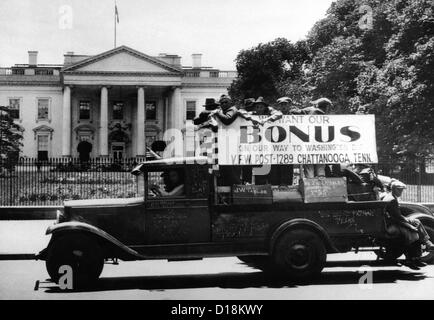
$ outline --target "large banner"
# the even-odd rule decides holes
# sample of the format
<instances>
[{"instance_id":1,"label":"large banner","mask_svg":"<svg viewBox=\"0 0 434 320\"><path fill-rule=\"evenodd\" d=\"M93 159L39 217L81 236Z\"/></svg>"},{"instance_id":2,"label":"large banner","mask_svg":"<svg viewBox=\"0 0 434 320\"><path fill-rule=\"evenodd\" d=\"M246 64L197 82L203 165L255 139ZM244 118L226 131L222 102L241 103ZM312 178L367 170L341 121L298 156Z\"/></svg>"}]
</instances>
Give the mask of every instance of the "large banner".
<instances>
[{"instance_id":1,"label":"large banner","mask_svg":"<svg viewBox=\"0 0 434 320\"><path fill-rule=\"evenodd\" d=\"M249 121L239 118L232 124L228 126L219 123L218 134L218 165L257 165L280 164L323 164L346 163L377 163L375 124L375 115L286 115L280 120L260 126L255 126Z\"/></svg>"}]
</instances>

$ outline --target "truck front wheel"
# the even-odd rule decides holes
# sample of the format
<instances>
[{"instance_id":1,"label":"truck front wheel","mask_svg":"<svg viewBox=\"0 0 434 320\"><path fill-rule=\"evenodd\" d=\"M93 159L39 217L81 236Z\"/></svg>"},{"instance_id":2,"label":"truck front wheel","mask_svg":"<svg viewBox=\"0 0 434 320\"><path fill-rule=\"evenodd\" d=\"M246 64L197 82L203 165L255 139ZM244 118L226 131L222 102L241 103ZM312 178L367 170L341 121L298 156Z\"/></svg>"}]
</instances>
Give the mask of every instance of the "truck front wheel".
<instances>
[{"instance_id":1,"label":"truck front wheel","mask_svg":"<svg viewBox=\"0 0 434 320\"><path fill-rule=\"evenodd\" d=\"M291 278L298 279L307 279L319 275L324 267L326 260L326 249L322 240L314 231L300 229L298 230L289 230L284 233L278 238L273 251L273 261L278 271Z\"/></svg>"},{"instance_id":2,"label":"truck front wheel","mask_svg":"<svg viewBox=\"0 0 434 320\"><path fill-rule=\"evenodd\" d=\"M46 262L46 268L53 282L58 283L63 273L68 272L63 270L72 270L72 284L74 289L85 287L92 284L97 280L101 273L104 265L104 260L101 249L97 242L91 237L81 234L68 234L55 237L50 244L48 248L48 252Z\"/></svg>"}]
</instances>

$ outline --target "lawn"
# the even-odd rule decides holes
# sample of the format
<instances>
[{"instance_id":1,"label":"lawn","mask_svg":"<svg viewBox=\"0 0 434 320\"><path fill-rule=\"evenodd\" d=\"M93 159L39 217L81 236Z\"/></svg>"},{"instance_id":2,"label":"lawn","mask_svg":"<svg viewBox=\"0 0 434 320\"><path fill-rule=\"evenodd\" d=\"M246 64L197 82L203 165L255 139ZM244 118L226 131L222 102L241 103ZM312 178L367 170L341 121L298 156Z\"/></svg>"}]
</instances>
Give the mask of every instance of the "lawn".
<instances>
[{"instance_id":1,"label":"lawn","mask_svg":"<svg viewBox=\"0 0 434 320\"><path fill-rule=\"evenodd\" d=\"M64 200L93 199L108 198L129 198L138 196L136 178L128 172L17 172L11 177L4 177L0 178L0 205L61 205Z\"/></svg>"}]
</instances>

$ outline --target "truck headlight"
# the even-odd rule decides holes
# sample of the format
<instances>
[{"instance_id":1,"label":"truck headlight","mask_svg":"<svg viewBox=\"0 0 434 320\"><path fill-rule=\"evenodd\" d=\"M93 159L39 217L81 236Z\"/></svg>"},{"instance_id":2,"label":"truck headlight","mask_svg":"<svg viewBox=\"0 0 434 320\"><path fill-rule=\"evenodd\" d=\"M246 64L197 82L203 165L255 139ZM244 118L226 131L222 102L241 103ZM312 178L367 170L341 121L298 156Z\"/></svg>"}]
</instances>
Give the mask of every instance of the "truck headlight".
<instances>
[{"instance_id":1,"label":"truck headlight","mask_svg":"<svg viewBox=\"0 0 434 320\"><path fill-rule=\"evenodd\" d=\"M60 210L56 210L56 223L60 223L64 221L65 221L65 217L62 211Z\"/></svg>"}]
</instances>

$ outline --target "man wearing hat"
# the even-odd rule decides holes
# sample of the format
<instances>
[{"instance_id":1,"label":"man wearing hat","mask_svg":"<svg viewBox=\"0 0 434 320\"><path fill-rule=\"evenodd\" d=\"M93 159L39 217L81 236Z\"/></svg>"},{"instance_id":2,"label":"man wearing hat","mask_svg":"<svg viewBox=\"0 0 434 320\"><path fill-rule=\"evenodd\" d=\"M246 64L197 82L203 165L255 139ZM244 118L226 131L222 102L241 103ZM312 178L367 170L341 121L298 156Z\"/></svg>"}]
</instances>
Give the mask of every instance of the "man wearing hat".
<instances>
[{"instance_id":1,"label":"man wearing hat","mask_svg":"<svg viewBox=\"0 0 434 320\"><path fill-rule=\"evenodd\" d=\"M251 113L250 120L256 125L263 125L268 122L273 122L279 119L283 116L281 112L273 108L266 103L263 97L259 97L255 100L251 101ZM255 184L264 184L269 183L274 185L287 184L292 184L292 178L293 170L290 166L282 165L272 165L268 174L268 175L259 176L255 176ZM267 116L266 118L259 120L251 116ZM247 176L251 175L250 171L246 170ZM243 180L245 177L243 174Z\"/></svg>"},{"instance_id":2,"label":"man wearing hat","mask_svg":"<svg viewBox=\"0 0 434 320\"><path fill-rule=\"evenodd\" d=\"M298 104L294 102L291 98L287 97L282 97L276 100L276 108L280 111L285 115L301 114L302 113L300 109L298 108Z\"/></svg>"},{"instance_id":3,"label":"man wearing hat","mask_svg":"<svg viewBox=\"0 0 434 320\"><path fill-rule=\"evenodd\" d=\"M254 120L252 119L253 122L258 124L263 125L268 122L273 122L277 120L282 118L283 114L279 111L273 108L267 103L265 101L263 97L258 97L256 101L254 102L253 103L253 108L252 115L261 116L268 116L267 118L257 121L259 120Z\"/></svg>"},{"instance_id":4,"label":"man wearing hat","mask_svg":"<svg viewBox=\"0 0 434 320\"><path fill-rule=\"evenodd\" d=\"M367 104L359 106L355 114L358 115L364 115L368 113L368 110L369 104Z\"/></svg>"},{"instance_id":5,"label":"man wearing hat","mask_svg":"<svg viewBox=\"0 0 434 320\"><path fill-rule=\"evenodd\" d=\"M213 113L213 112L219 108L219 104L216 102L214 98L206 98L204 107L205 107L205 111L202 111L198 116L193 119L193 123L201 128L207 127L211 127L213 128L217 126L216 120L211 117L210 117Z\"/></svg>"},{"instance_id":6,"label":"man wearing hat","mask_svg":"<svg viewBox=\"0 0 434 320\"><path fill-rule=\"evenodd\" d=\"M327 98L320 98L309 103L313 105L302 109L302 114L311 115L324 115L328 113L330 109L333 105L331 101Z\"/></svg>"},{"instance_id":7,"label":"man wearing hat","mask_svg":"<svg viewBox=\"0 0 434 320\"><path fill-rule=\"evenodd\" d=\"M320 98L310 102L312 106L301 109L301 114L310 115L324 115L328 113L333 104L329 99L325 98ZM312 178L316 176L325 176L326 165L321 165L318 164L314 165L305 165L304 168L305 174L307 178Z\"/></svg>"},{"instance_id":8,"label":"man wearing hat","mask_svg":"<svg viewBox=\"0 0 434 320\"><path fill-rule=\"evenodd\" d=\"M230 97L227 95L222 94L219 100L220 108L212 113L217 118L225 125L229 125L233 123L239 114L236 106L232 105L232 101Z\"/></svg>"},{"instance_id":9,"label":"man wearing hat","mask_svg":"<svg viewBox=\"0 0 434 320\"><path fill-rule=\"evenodd\" d=\"M425 245L425 251L434 251L434 245L430 240L430 238L426 230L420 221L414 218L408 218L402 215L399 207L398 200L406 186L405 184L398 180L392 179L388 187L390 192L381 193L380 200L387 201L390 203L386 206L386 209L389 214L390 219L389 220L390 224L388 227L388 231L397 231L404 237L407 248L405 254L407 259L405 264L410 268L415 269L427 265L420 260L421 253L421 245Z\"/></svg>"}]
</instances>

